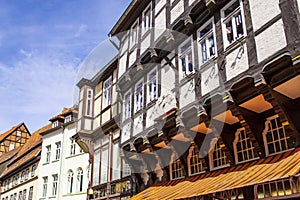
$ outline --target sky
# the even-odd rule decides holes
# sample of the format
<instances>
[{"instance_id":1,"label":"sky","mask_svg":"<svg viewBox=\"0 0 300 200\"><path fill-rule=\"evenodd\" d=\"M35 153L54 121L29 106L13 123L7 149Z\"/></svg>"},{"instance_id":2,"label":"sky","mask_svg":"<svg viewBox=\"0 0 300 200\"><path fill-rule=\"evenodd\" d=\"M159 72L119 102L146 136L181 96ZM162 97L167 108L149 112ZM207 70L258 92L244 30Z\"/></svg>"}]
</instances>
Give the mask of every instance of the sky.
<instances>
[{"instance_id":1,"label":"sky","mask_svg":"<svg viewBox=\"0 0 300 200\"><path fill-rule=\"evenodd\" d=\"M76 101L76 82L83 76L90 76L108 62L114 51L108 40L108 34L131 1L130 0L12 0L0 0L0 122L0 134L18 123L24 122L31 133L48 123L50 118L61 112L64 107L71 107ZM88 60L95 56L99 57L98 63L89 70L91 66L87 66Z\"/></svg>"}]
</instances>

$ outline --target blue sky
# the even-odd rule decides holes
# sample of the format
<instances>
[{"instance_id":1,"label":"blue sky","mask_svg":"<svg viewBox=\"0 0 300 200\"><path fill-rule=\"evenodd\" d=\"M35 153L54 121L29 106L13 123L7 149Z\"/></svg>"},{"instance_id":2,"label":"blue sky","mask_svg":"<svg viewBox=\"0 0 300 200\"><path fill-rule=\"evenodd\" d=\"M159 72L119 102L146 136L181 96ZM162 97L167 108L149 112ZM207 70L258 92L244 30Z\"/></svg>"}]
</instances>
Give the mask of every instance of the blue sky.
<instances>
[{"instance_id":1,"label":"blue sky","mask_svg":"<svg viewBox=\"0 0 300 200\"><path fill-rule=\"evenodd\" d=\"M69 107L73 105L75 85L78 78L78 71L88 71L87 67L82 64L86 60L93 50L101 50L108 45L108 33L131 1L131 0L24 0L0 0L0 120L0 133L21 122L25 122L31 132L48 123L48 119L61 111L63 107ZM99 58L101 63L105 64L105 59ZM108 56L100 53L106 60ZM97 67L101 68L101 64Z\"/></svg>"}]
</instances>

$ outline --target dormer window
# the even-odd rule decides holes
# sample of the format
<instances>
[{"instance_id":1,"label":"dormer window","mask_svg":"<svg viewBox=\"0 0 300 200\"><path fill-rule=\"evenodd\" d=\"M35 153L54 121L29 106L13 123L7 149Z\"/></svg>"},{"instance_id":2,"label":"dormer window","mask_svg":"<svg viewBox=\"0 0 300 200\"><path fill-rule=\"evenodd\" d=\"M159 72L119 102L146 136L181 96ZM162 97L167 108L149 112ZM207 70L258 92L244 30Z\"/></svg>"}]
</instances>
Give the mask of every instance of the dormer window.
<instances>
[{"instance_id":1,"label":"dormer window","mask_svg":"<svg viewBox=\"0 0 300 200\"><path fill-rule=\"evenodd\" d=\"M184 77L190 74L194 73L194 63L193 56L192 45L192 41L193 40L189 39L180 47L179 48L179 62L180 66L183 76Z\"/></svg>"},{"instance_id":2,"label":"dormer window","mask_svg":"<svg viewBox=\"0 0 300 200\"><path fill-rule=\"evenodd\" d=\"M64 122L65 123L71 122L72 120L72 115L69 115L65 117Z\"/></svg>"},{"instance_id":3,"label":"dormer window","mask_svg":"<svg viewBox=\"0 0 300 200\"><path fill-rule=\"evenodd\" d=\"M190 149L189 155L188 158L189 171L189 175L193 175L198 174L204 172L203 164L201 158L199 156L199 148L198 150L197 146L192 146Z\"/></svg>"},{"instance_id":4,"label":"dormer window","mask_svg":"<svg viewBox=\"0 0 300 200\"><path fill-rule=\"evenodd\" d=\"M177 159L177 160L171 163L170 168L170 172L171 178L172 180L182 178L184 177L183 169L180 159Z\"/></svg>"},{"instance_id":5,"label":"dormer window","mask_svg":"<svg viewBox=\"0 0 300 200\"><path fill-rule=\"evenodd\" d=\"M265 129L263 132L263 139L264 139L266 155L276 154L277 153L290 149L288 145L288 141L289 137L286 134L284 126L282 124L279 119L278 115L275 116L267 118L266 122L265 123Z\"/></svg>"},{"instance_id":6,"label":"dormer window","mask_svg":"<svg viewBox=\"0 0 300 200\"><path fill-rule=\"evenodd\" d=\"M52 128L58 127L59 123L57 120L52 123Z\"/></svg>"}]
</instances>

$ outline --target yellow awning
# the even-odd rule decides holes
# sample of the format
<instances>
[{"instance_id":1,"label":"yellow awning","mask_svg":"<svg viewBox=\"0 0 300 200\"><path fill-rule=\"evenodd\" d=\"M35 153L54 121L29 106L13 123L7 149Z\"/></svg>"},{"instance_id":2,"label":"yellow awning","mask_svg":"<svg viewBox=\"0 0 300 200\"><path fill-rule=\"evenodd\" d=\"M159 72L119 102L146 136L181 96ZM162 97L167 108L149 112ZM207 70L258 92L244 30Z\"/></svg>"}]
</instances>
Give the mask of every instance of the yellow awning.
<instances>
[{"instance_id":1,"label":"yellow awning","mask_svg":"<svg viewBox=\"0 0 300 200\"><path fill-rule=\"evenodd\" d=\"M178 180L162 183L152 186L131 198L133 200L144 200L181 199L205 195L244 187L267 182L290 177L298 173L300 168L300 148L290 151L254 161L216 171L196 176Z\"/></svg>"}]
</instances>

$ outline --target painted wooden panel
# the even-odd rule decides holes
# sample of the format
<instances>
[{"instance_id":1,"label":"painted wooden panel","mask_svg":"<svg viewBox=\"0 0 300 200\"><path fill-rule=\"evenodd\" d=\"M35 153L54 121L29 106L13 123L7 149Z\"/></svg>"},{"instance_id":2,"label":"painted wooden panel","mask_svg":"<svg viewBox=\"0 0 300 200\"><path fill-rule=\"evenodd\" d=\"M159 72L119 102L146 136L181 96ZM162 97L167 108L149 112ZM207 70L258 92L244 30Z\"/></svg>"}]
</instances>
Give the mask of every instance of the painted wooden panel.
<instances>
[{"instance_id":1,"label":"painted wooden panel","mask_svg":"<svg viewBox=\"0 0 300 200\"><path fill-rule=\"evenodd\" d=\"M126 55L126 53L119 59L118 72L118 78L120 78L126 71L127 53Z\"/></svg>"},{"instance_id":2,"label":"painted wooden panel","mask_svg":"<svg viewBox=\"0 0 300 200\"><path fill-rule=\"evenodd\" d=\"M121 138L121 143L122 143L128 140L129 138L130 140L131 128L131 124L130 122L126 124L125 124L122 129Z\"/></svg>"},{"instance_id":3,"label":"painted wooden panel","mask_svg":"<svg viewBox=\"0 0 300 200\"><path fill-rule=\"evenodd\" d=\"M195 91L195 86L194 79L191 80L182 86L181 85L180 92L180 108L182 108L184 107L195 100L195 94L194 89Z\"/></svg>"},{"instance_id":4,"label":"painted wooden panel","mask_svg":"<svg viewBox=\"0 0 300 200\"><path fill-rule=\"evenodd\" d=\"M90 119L83 119L85 120L84 129L87 130L92 130L92 120Z\"/></svg>"},{"instance_id":5,"label":"painted wooden panel","mask_svg":"<svg viewBox=\"0 0 300 200\"><path fill-rule=\"evenodd\" d=\"M145 51L146 49L150 47L151 39L151 34L148 34L147 37L145 37L141 43L141 56Z\"/></svg>"},{"instance_id":6,"label":"painted wooden panel","mask_svg":"<svg viewBox=\"0 0 300 200\"><path fill-rule=\"evenodd\" d=\"M174 7L171 11L171 25L184 11L184 0L180 0Z\"/></svg>"},{"instance_id":7,"label":"painted wooden panel","mask_svg":"<svg viewBox=\"0 0 300 200\"><path fill-rule=\"evenodd\" d=\"M161 72L161 94L166 94L170 93L171 90L175 88L175 71L170 65L166 65L162 67Z\"/></svg>"},{"instance_id":8,"label":"painted wooden panel","mask_svg":"<svg viewBox=\"0 0 300 200\"><path fill-rule=\"evenodd\" d=\"M137 49L135 49L129 56L129 67L131 67L131 66L136 60L137 53Z\"/></svg>"},{"instance_id":9,"label":"painted wooden panel","mask_svg":"<svg viewBox=\"0 0 300 200\"><path fill-rule=\"evenodd\" d=\"M111 117L110 109L107 110L107 111L102 114L102 124L103 124L109 121Z\"/></svg>"},{"instance_id":10,"label":"painted wooden panel","mask_svg":"<svg viewBox=\"0 0 300 200\"><path fill-rule=\"evenodd\" d=\"M102 96L99 97L99 98L94 101L94 116L96 116L100 114L101 108L101 98Z\"/></svg>"},{"instance_id":11,"label":"painted wooden panel","mask_svg":"<svg viewBox=\"0 0 300 200\"><path fill-rule=\"evenodd\" d=\"M133 133L133 137L134 136L142 132L143 130L143 116L142 114L138 116L134 119Z\"/></svg>"},{"instance_id":12,"label":"painted wooden panel","mask_svg":"<svg viewBox=\"0 0 300 200\"><path fill-rule=\"evenodd\" d=\"M208 69L204 70L201 74L201 87L202 95L205 95L215 89L220 86L219 77L219 73L218 68L213 62L213 65L208 67Z\"/></svg>"},{"instance_id":13,"label":"painted wooden panel","mask_svg":"<svg viewBox=\"0 0 300 200\"><path fill-rule=\"evenodd\" d=\"M100 127L100 116L98 116L98 117L94 119L93 130L95 130Z\"/></svg>"},{"instance_id":14,"label":"painted wooden panel","mask_svg":"<svg viewBox=\"0 0 300 200\"><path fill-rule=\"evenodd\" d=\"M155 15L157 15L157 14L162 8L166 3L166 0L161 0L156 4L155 9Z\"/></svg>"},{"instance_id":15,"label":"painted wooden panel","mask_svg":"<svg viewBox=\"0 0 300 200\"><path fill-rule=\"evenodd\" d=\"M154 40L155 40L162 34L165 29L166 31L166 9L164 9L155 19L155 25Z\"/></svg>"}]
</instances>

